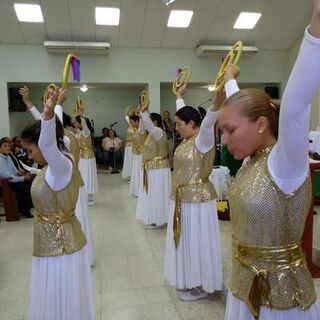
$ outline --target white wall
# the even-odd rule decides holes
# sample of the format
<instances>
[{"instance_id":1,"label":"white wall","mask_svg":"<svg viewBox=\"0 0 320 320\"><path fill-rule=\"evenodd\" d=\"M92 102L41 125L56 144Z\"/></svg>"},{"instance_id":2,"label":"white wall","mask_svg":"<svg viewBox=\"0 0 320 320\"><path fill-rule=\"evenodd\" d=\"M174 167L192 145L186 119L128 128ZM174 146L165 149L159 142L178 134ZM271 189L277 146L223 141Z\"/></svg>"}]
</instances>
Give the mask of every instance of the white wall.
<instances>
[{"instance_id":1,"label":"white wall","mask_svg":"<svg viewBox=\"0 0 320 320\"><path fill-rule=\"evenodd\" d=\"M174 79L177 67L188 65L192 67L192 82L213 82L220 64L220 58L200 58L196 56L194 50L184 49L161 49L121 48L112 48L108 56L80 56L81 66L82 82L90 83L147 83L151 102L151 110L160 112L160 83L170 82ZM60 82L65 59L64 55L49 55L42 46L8 45L1 44L0 49L0 135L8 135L10 131L7 94L7 82ZM242 70L240 81L255 83L284 83L287 75L286 63L287 55L286 51L264 50L251 57L243 57L240 63ZM105 114L102 104L97 104L86 99L89 105L96 105L92 118L100 117Z\"/></svg>"}]
</instances>

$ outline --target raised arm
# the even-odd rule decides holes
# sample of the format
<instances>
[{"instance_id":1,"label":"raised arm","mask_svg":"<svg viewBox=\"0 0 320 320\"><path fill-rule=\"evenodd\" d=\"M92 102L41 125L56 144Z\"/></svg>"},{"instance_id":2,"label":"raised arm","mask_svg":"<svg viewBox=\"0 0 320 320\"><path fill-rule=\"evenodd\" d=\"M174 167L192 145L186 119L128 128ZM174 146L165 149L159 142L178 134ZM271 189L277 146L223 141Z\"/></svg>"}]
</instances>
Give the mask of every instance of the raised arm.
<instances>
[{"instance_id":1,"label":"raised arm","mask_svg":"<svg viewBox=\"0 0 320 320\"><path fill-rule=\"evenodd\" d=\"M301 45L300 51L289 79L282 99L282 104L280 109L279 130L279 135L278 140L269 157L268 166L271 173L280 189L286 193L290 193L296 189L302 184L306 177L308 169L308 139L309 131L310 103L320 85L320 21L318 8L320 1L315 0L315 9L310 26L305 32L305 35Z\"/></svg>"},{"instance_id":2,"label":"raised arm","mask_svg":"<svg viewBox=\"0 0 320 320\"><path fill-rule=\"evenodd\" d=\"M43 115L41 121L41 131L39 140L38 145L48 165L48 168L46 174L46 180L50 187L56 191L63 189L71 180L73 163L58 149L56 138L56 118L54 112L54 107L58 92L55 92L56 96L52 98L54 99L49 98L45 106Z\"/></svg>"},{"instance_id":3,"label":"raised arm","mask_svg":"<svg viewBox=\"0 0 320 320\"><path fill-rule=\"evenodd\" d=\"M82 133L85 137L87 137L91 135L91 132L87 125L85 118L82 116L79 118L81 119Z\"/></svg>"},{"instance_id":4,"label":"raised arm","mask_svg":"<svg viewBox=\"0 0 320 320\"><path fill-rule=\"evenodd\" d=\"M19 93L22 97L23 101L27 107L28 110L34 118L36 120L42 119L41 118L41 114L38 110L34 105L31 100L30 95L30 91L28 87L26 86L24 86L19 89Z\"/></svg>"},{"instance_id":5,"label":"raised arm","mask_svg":"<svg viewBox=\"0 0 320 320\"><path fill-rule=\"evenodd\" d=\"M151 136L157 141L158 141L162 138L163 134L163 130L160 128L155 126L151 120L147 111L143 111L145 112L140 113L140 118L143 125Z\"/></svg>"}]
</instances>

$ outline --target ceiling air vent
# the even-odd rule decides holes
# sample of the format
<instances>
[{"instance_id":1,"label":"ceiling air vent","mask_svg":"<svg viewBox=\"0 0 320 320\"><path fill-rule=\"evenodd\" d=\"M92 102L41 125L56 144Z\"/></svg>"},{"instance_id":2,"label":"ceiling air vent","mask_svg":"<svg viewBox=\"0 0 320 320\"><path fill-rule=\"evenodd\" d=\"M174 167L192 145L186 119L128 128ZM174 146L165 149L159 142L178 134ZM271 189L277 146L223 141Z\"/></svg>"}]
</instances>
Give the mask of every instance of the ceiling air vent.
<instances>
[{"instance_id":1,"label":"ceiling air vent","mask_svg":"<svg viewBox=\"0 0 320 320\"><path fill-rule=\"evenodd\" d=\"M82 54L107 54L110 48L110 43L108 42L77 42L55 41L45 41L44 43L44 47L46 48L49 53L68 53L72 52Z\"/></svg>"},{"instance_id":2,"label":"ceiling air vent","mask_svg":"<svg viewBox=\"0 0 320 320\"><path fill-rule=\"evenodd\" d=\"M196 48L196 52L197 56L210 56L226 54L229 52L232 47L231 45L201 45ZM254 46L244 46L242 52L242 54L249 55L254 54L258 52L258 48Z\"/></svg>"}]
</instances>

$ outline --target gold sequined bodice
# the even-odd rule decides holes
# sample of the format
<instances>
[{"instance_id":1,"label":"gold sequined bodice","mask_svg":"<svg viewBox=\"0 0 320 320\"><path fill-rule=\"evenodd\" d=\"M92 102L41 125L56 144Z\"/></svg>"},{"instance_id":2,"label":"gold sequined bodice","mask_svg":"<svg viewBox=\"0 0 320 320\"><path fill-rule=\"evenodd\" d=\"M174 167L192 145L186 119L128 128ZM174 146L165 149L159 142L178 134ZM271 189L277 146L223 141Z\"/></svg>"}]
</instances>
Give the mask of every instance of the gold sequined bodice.
<instances>
[{"instance_id":1,"label":"gold sequined bodice","mask_svg":"<svg viewBox=\"0 0 320 320\"><path fill-rule=\"evenodd\" d=\"M132 146L132 144L133 134L135 129L131 126L129 126L126 133L126 146Z\"/></svg>"},{"instance_id":2,"label":"gold sequined bodice","mask_svg":"<svg viewBox=\"0 0 320 320\"><path fill-rule=\"evenodd\" d=\"M268 169L267 160L272 147L269 147L250 159L238 172L230 190L229 196L234 243L233 248L233 269L231 279L230 288L234 295L248 303L250 308L249 293L255 280L259 276L267 277L265 283L269 283L270 294L262 296L260 305L281 310L299 306L307 309L316 299L313 282L307 267L301 250L300 243L310 203L310 181L309 176L299 189L291 194L285 194L276 185ZM281 252L286 254L281 262ZM292 247L297 249L288 249Z\"/></svg>"},{"instance_id":3,"label":"gold sequined bodice","mask_svg":"<svg viewBox=\"0 0 320 320\"><path fill-rule=\"evenodd\" d=\"M54 191L45 180L45 176L47 167L44 167L33 181L31 189L31 195L36 213L34 223L34 247L33 256L54 256L72 253L78 251L85 245L86 241L79 222L75 215L75 208L78 197L79 188L77 180L74 173L70 182L66 187L58 191Z\"/></svg>"},{"instance_id":4,"label":"gold sequined bodice","mask_svg":"<svg viewBox=\"0 0 320 320\"><path fill-rule=\"evenodd\" d=\"M147 170L151 169L168 168L170 167L168 156L168 144L166 135L164 132L161 138L158 142L149 134L144 144L143 151L142 150L144 168Z\"/></svg>"},{"instance_id":5,"label":"gold sequined bodice","mask_svg":"<svg viewBox=\"0 0 320 320\"><path fill-rule=\"evenodd\" d=\"M78 164L80 159L80 139L68 129L65 129L64 131L65 135L69 138L70 142L70 150L72 154L74 163L75 173L77 180L78 178L79 186L84 186L84 183L79 170L78 168Z\"/></svg>"},{"instance_id":6,"label":"gold sequined bodice","mask_svg":"<svg viewBox=\"0 0 320 320\"><path fill-rule=\"evenodd\" d=\"M80 158L86 159L90 159L95 157L92 147L92 139L90 134L88 137L85 137L82 133L80 136Z\"/></svg>"},{"instance_id":7,"label":"gold sequined bodice","mask_svg":"<svg viewBox=\"0 0 320 320\"><path fill-rule=\"evenodd\" d=\"M143 150L143 146L145 141L147 137L147 133L141 134L138 132L138 129L134 129L134 131L132 137L132 150L133 154L137 155L141 155Z\"/></svg>"},{"instance_id":8,"label":"gold sequined bodice","mask_svg":"<svg viewBox=\"0 0 320 320\"><path fill-rule=\"evenodd\" d=\"M215 150L213 147L211 150L204 154L197 150L195 140L197 135L195 135L188 139L184 139L176 149L174 155L174 169L172 177L172 184L171 199L175 199L177 188L181 185L181 202L187 202L198 203L207 202L216 198L216 193L212 184L208 179L212 171L215 154Z\"/></svg>"}]
</instances>

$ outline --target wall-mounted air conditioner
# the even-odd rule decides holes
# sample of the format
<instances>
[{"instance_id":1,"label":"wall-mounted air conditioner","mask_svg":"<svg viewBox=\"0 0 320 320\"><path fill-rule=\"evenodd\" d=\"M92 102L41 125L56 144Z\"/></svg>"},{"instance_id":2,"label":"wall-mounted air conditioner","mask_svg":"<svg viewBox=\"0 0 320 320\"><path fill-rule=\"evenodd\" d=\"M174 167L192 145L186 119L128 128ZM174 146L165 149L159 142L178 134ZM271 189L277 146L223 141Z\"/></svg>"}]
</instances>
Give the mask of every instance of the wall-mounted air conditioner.
<instances>
[{"instance_id":1,"label":"wall-mounted air conditioner","mask_svg":"<svg viewBox=\"0 0 320 320\"><path fill-rule=\"evenodd\" d=\"M68 53L72 52L82 54L107 54L110 48L110 43L108 42L77 42L55 41L45 41L44 43L44 47L46 48L49 53Z\"/></svg>"},{"instance_id":2,"label":"wall-mounted air conditioner","mask_svg":"<svg viewBox=\"0 0 320 320\"><path fill-rule=\"evenodd\" d=\"M196 48L196 52L197 56L210 56L227 54L230 50L233 47L230 45L201 45ZM254 46L243 46L243 48L242 53L246 55L254 54L258 52L258 48Z\"/></svg>"}]
</instances>

